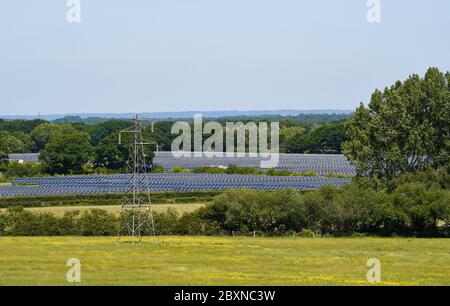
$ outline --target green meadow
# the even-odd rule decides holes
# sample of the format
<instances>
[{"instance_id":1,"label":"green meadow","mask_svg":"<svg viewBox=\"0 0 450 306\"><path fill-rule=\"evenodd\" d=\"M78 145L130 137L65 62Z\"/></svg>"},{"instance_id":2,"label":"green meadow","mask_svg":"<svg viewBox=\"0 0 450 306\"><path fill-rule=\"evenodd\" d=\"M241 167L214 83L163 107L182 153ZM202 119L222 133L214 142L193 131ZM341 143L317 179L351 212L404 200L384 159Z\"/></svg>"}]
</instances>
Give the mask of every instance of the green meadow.
<instances>
[{"instance_id":1,"label":"green meadow","mask_svg":"<svg viewBox=\"0 0 450 306\"><path fill-rule=\"evenodd\" d=\"M227 285L294 285L371 285L367 280L367 261L374 257L381 261L382 285L450 285L450 241L445 239L368 238L283 238L217 237L165 237L145 238L143 244L117 243L116 238L95 237L91 238L71 237L0 237L0 285L74 285L67 282L66 273L70 268L66 266L67 260L73 258L79 259L81 263L81 285Z\"/></svg>"}]
</instances>

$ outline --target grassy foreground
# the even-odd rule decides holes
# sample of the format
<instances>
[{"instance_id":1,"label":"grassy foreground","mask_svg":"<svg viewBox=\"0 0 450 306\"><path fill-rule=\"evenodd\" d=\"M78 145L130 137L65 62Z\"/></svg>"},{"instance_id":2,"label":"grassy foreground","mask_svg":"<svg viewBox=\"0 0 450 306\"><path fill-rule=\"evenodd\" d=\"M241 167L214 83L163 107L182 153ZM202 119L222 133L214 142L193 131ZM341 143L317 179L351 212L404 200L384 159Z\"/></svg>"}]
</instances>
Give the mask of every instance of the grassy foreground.
<instances>
[{"instance_id":1,"label":"grassy foreground","mask_svg":"<svg viewBox=\"0 0 450 306\"><path fill-rule=\"evenodd\" d=\"M157 237L155 244L148 240L138 245L116 244L116 238L81 238L77 237L33 238L0 237L0 285L70 285L66 281L66 274L69 268L65 266L68 259L76 258L81 261L82 285L348 285L369 285L366 279L367 268L366 264L368 259L377 258L382 261L382 285L450 285L450 241L443 239L389 239L367 238L342 239L260 238L184 237Z\"/></svg>"}]
</instances>

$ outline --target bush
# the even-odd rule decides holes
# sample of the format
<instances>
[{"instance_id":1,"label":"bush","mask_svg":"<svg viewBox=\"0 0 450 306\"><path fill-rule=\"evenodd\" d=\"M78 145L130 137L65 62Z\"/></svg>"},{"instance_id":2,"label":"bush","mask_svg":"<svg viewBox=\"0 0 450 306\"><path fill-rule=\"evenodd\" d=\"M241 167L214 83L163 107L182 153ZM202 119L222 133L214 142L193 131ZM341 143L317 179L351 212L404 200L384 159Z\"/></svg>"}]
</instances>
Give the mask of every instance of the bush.
<instances>
[{"instance_id":1,"label":"bush","mask_svg":"<svg viewBox=\"0 0 450 306\"><path fill-rule=\"evenodd\" d=\"M14 218L14 222L12 232L11 230L11 235L16 236L56 236L60 234L59 229L59 224L58 219L51 214L46 213L42 214L34 214L26 211L22 211Z\"/></svg>"},{"instance_id":2,"label":"bush","mask_svg":"<svg viewBox=\"0 0 450 306\"><path fill-rule=\"evenodd\" d=\"M0 214L0 236L3 236L5 234L7 226L7 219L6 215L2 214Z\"/></svg>"},{"instance_id":3,"label":"bush","mask_svg":"<svg viewBox=\"0 0 450 306\"><path fill-rule=\"evenodd\" d=\"M151 173L165 173L165 168L161 165L154 165L152 169L151 168Z\"/></svg>"},{"instance_id":4,"label":"bush","mask_svg":"<svg viewBox=\"0 0 450 306\"><path fill-rule=\"evenodd\" d=\"M184 235L200 235L204 234L204 228L202 220L197 213L193 212L194 213L189 213L182 216L177 222L175 227L175 231L177 234Z\"/></svg>"},{"instance_id":5,"label":"bush","mask_svg":"<svg viewBox=\"0 0 450 306\"><path fill-rule=\"evenodd\" d=\"M422 235L427 234L431 235L439 233L440 229L439 224L441 222L448 224L450 213L450 195L448 191L445 191L435 187L427 188L427 186L423 184L413 183L408 183L398 187L393 194L394 205L407 213L409 218L408 220L409 230L417 235Z\"/></svg>"},{"instance_id":6,"label":"bush","mask_svg":"<svg viewBox=\"0 0 450 306\"><path fill-rule=\"evenodd\" d=\"M225 174L226 172L226 168L216 167L198 167L193 170L194 173L199 173L216 174Z\"/></svg>"},{"instance_id":7,"label":"bush","mask_svg":"<svg viewBox=\"0 0 450 306\"><path fill-rule=\"evenodd\" d=\"M16 178L23 177L34 177L42 175L43 171L43 168L41 164L31 163L20 163L16 161L11 161L13 162L5 163L2 165L0 170L5 180L12 180Z\"/></svg>"},{"instance_id":8,"label":"bush","mask_svg":"<svg viewBox=\"0 0 450 306\"><path fill-rule=\"evenodd\" d=\"M273 176L291 176L294 174L291 171L287 170L280 170L274 169L270 169L266 171L266 175Z\"/></svg>"},{"instance_id":9,"label":"bush","mask_svg":"<svg viewBox=\"0 0 450 306\"><path fill-rule=\"evenodd\" d=\"M227 168L219 167L198 167L193 170L194 173L222 174L247 175L257 175L280 176L321 176L315 172L292 172L288 170L284 169L284 170L273 169L264 170L256 168L235 166L236 165L232 165ZM329 174L325 176L334 178L338 177L343 178L349 178L352 176L340 175Z\"/></svg>"},{"instance_id":10,"label":"bush","mask_svg":"<svg viewBox=\"0 0 450 306\"><path fill-rule=\"evenodd\" d=\"M438 185L427 182L421 183L398 183L392 192L378 187L375 189L365 188L358 182L339 189L327 186L317 190L304 193L295 191L282 191L268 192L248 190L229 191L217 197L213 204L199 210L199 216L204 222L216 226L224 232L244 234L255 231L273 235L282 235L294 232L310 231L323 235L351 235L355 233L381 235L393 235L398 234L410 236L447 236L450 222L450 193L448 189L440 189ZM406 182L412 179L402 178Z\"/></svg>"},{"instance_id":11,"label":"bush","mask_svg":"<svg viewBox=\"0 0 450 306\"><path fill-rule=\"evenodd\" d=\"M81 216L78 222L79 224L80 233L84 236L110 236L117 235L118 231L118 220L114 215L110 214L105 211L98 209L91 209L91 210L84 212Z\"/></svg>"},{"instance_id":12,"label":"bush","mask_svg":"<svg viewBox=\"0 0 450 306\"><path fill-rule=\"evenodd\" d=\"M74 211L70 212L66 212L63 216L63 217L59 219L59 232L61 236L78 236L82 234L81 230L79 226L78 221L80 215L80 211Z\"/></svg>"},{"instance_id":13,"label":"bush","mask_svg":"<svg viewBox=\"0 0 450 306\"><path fill-rule=\"evenodd\" d=\"M228 174L248 175L262 175L264 174L264 170L254 168L246 167L241 167L234 165L230 165L226 170L225 172Z\"/></svg>"},{"instance_id":14,"label":"bush","mask_svg":"<svg viewBox=\"0 0 450 306\"><path fill-rule=\"evenodd\" d=\"M172 173L189 173L192 171L190 170L180 166L177 167L175 167L172 169Z\"/></svg>"},{"instance_id":15,"label":"bush","mask_svg":"<svg viewBox=\"0 0 450 306\"><path fill-rule=\"evenodd\" d=\"M230 233L233 232L244 234L255 231L276 234L281 234L285 232L289 229L300 230L305 226L305 220L299 202L299 193L292 191L265 192L261 191L240 190L238 191L230 191L220 196L215 200L213 205L200 209L199 214L204 220L218 226L226 232Z\"/></svg>"},{"instance_id":16,"label":"bush","mask_svg":"<svg viewBox=\"0 0 450 306\"><path fill-rule=\"evenodd\" d=\"M177 223L177 221L179 217L178 213L173 209L170 209L165 212L159 213L154 213L155 226L155 230L157 235L172 235L176 234L176 230L175 227Z\"/></svg>"},{"instance_id":17,"label":"bush","mask_svg":"<svg viewBox=\"0 0 450 306\"><path fill-rule=\"evenodd\" d=\"M313 231L304 229L304 231L303 229L300 233L299 232L297 236L299 237L308 238L314 238L316 235Z\"/></svg>"}]
</instances>

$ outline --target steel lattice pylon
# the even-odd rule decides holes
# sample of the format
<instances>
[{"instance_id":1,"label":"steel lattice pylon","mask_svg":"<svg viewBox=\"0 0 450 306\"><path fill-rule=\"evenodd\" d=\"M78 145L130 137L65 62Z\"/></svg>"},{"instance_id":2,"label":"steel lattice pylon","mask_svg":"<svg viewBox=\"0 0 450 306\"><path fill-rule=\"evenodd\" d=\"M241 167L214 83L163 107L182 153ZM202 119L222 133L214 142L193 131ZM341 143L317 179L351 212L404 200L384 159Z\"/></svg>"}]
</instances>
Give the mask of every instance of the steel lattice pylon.
<instances>
[{"instance_id":1,"label":"steel lattice pylon","mask_svg":"<svg viewBox=\"0 0 450 306\"><path fill-rule=\"evenodd\" d=\"M147 166L145 150L145 146L153 144L149 142L144 142L142 136L141 121L137 114L131 127L120 132L119 137L119 145L122 141L122 134L131 134L130 149L130 154L128 164L128 172L130 176L128 184L130 187L124 198L120 218L120 226L118 236L118 243L125 236L130 237L132 243L141 242L143 235L151 233L154 238L155 234L155 227L152 209L152 205L149 190L147 171Z\"/></svg>"}]
</instances>

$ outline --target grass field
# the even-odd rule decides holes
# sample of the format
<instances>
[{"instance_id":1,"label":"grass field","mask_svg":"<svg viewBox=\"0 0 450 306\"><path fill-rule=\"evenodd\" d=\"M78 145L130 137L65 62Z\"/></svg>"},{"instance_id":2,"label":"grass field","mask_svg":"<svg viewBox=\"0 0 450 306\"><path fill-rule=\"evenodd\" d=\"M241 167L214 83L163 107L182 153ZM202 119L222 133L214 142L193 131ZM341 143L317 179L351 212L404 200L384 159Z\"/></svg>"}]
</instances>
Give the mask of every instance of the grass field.
<instances>
[{"instance_id":1,"label":"grass field","mask_svg":"<svg viewBox=\"0 0 450 306\"><path fill-rule=\"evenodd\" d=\"M63 206L43 207L29 208L25 208L25 210L35 213L51 213L60 218L65 212L78 211L82 212L94 208L104 210L115 215L119 215L121 210L121 205L102 205L100 206ZM205 205L203 204L154 204L153 208L155 212L163 212L169 209L173 209L181 214L194 211ZM6 209L0 209L0 213L6 212Z\"/></svg>"},{"instance_id":2,"label":"grass field","mask_svg":"<svg viewBox=\"0 0 450 306\"><path fill-rule=\"evenodd\" d=\"M382 262L382 285L450 285L450 241L443 239L386 239L368 238L340 239L336 238L312 239L290 238L239 238L197 237L157 237L155 243L148 241L140 245L116 244L116 238L81 238L71 237L49 238L24 238L0 237L0 285L69 285L66 281L66 263L69 258L76 258L81 261L82 285L369 285L366 279L367 269L366 264L369 258L378 258Z\"/></svg>"}]
</instances>

